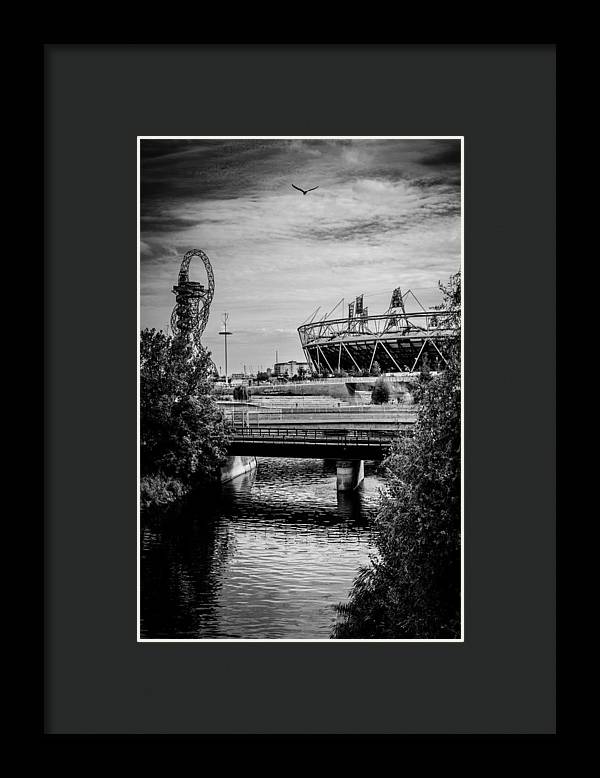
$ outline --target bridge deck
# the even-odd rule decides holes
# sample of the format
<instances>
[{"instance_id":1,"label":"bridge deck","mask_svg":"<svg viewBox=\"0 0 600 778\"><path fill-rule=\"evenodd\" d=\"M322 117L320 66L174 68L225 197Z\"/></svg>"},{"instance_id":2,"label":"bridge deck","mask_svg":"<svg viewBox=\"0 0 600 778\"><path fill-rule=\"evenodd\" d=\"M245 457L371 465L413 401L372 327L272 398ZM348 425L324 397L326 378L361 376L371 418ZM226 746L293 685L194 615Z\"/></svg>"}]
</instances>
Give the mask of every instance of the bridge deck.
<instances>
[{"instance_id":1,"label":"bridge deck","mask_svg":"<svg viewBox=\"0 0 600 778\"><path fill-rule=\"evenodd\" d=\"M379 430L373 431L368 430L285 428L245 428L237 427L228 452L233 455L337 459L362 459L373 460L385 458L395 437L399 435L412 435L412 429L396 431Z\"/></svg>"}]
</instances>

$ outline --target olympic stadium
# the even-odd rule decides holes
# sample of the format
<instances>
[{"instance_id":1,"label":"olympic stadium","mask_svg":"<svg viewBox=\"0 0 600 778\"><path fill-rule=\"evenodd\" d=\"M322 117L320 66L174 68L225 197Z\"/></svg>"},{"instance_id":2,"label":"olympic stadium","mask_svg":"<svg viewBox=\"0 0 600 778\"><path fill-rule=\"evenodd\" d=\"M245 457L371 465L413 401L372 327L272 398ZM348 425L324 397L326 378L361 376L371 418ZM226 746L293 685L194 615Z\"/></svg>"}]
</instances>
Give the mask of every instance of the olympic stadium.
<instances>
[{"instance_id":1,"label":"olympic stadium","mask_svg":"<svg viewBox=\"0 0 600 778\"><path fill-rule=\"evenodd\" d=\"M382 373L408 373L420 370L425 361L432 370L443 369L450 344L457 342L459 330L447 313L436 310L426 310L410 289L403 294L397 287L392 294L390 305L383 314L369 315L368 308L363 306L363 294L348 304L348 316L344 318L329 318L330 313L317 321L313 319L297 328L301 344L311 373L321 375L351 374L358 375L372 374L376 363ZM405 305L409 298L420 306L420 310L408 312ZM335 311L343 300L331 312Z\"/></svg>"}]
</instances>

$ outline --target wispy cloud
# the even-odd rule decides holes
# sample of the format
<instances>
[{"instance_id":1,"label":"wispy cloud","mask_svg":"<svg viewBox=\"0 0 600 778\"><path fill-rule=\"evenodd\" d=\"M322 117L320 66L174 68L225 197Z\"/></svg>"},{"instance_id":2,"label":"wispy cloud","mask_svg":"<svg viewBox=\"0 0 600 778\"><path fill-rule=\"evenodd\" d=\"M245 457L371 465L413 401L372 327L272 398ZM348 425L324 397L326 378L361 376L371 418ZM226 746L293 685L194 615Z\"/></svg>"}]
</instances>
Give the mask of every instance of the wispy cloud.
<instances>
[{"instance_id":1,"label":"wispy cloud","mask_svg":"<svg viewBox=\"0 0 600 778\"><path fill-rule=\"evenodd\" d=\"M302 357L296 330L318 304L328 311L342 296L350 298L364 291L371 312L384 310L393 287L414 288L426 304L437 302L436 283L458 269L460 262L460 143L456 141L322 141L300 140L268 141L224 140L212 141L150 140L141 142L141 258L142 326L165 327L173 304L172 289L183 253L192 247L206 250L214 268L216 287L211 315L204 339L218 363L223 344L218 335L221 311L228 310L233 334L230 343L230 364L271 364L277 348L281 359ZM306 197L292 188L292 183L305 188L319 186Z\"/></svg>"}]
</instances>

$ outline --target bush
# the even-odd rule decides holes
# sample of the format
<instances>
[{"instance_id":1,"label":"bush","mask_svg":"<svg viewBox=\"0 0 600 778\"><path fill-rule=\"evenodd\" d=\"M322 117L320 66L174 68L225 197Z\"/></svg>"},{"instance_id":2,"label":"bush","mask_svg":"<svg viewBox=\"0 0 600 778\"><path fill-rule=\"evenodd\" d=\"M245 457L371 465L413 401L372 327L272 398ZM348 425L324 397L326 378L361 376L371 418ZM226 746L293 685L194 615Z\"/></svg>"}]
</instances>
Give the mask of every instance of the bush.
<instances>
[{"instance_id":1,"label":"bush","mask_svg":"<svg viewBox=\"0 0 600 778\"><path fill-rule=\"evenodd\" d=\"M333 638L456 638L460 636L460 596L461 584L460 551L461 478L460 465L461 425L460 336L444 353L448 363L444 372L421 382L421 407L413 437L397 438L384 465L387 479L377 519L377 558L361 570L354 583L348 603L337 608L341 620L334 627ZM460 275L456 274L447 287L442 287L446 317L460 327Z\"/></svg>"},{"instance_id":2,"label":"bush","mask_svg":"<svg viewBox=\"0 0 600 778\"><path fill-rule=\"evenodd\" d=\"M379 378L375 383L371 396L371 402L374 404L384 404L389 402L390 394L390 389L388 383L383 378Z\"/></svg>"},{"instance_id":3,"label":"bush","mask_svg":"<svg viewBox=\"0 0 600 778\"><path fill-rule=\"evenodd\" d=\"M233 399L239 401L247 401L250 396L250 392L248 388L244 385L236 385L233 390Z\"/></svg>"},{"instance_id":4,"label":"bush","mask_svg":"<svg viewBox=\"0 0 600 778\"><path fill-rule=\"evenodd\" d=\"M186 491L182 482L176 479L163 476L159 474L155 476L146 476L141 478L140 485L140 504L142 509L160 508L179 501L184 495Z\"/></svg>"}]
</instances>

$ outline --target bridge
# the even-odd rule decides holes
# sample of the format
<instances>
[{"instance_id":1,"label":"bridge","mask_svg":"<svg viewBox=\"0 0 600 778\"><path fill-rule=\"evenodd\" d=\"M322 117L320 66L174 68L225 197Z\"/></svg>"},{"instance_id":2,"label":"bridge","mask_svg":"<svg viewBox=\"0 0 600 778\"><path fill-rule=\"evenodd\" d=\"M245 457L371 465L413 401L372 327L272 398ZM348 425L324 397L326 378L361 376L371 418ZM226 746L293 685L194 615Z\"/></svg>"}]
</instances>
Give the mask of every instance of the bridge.
<instances>
[{"instance_id":1,"label":"bridge","mask_svg":"<svg viewBox=\"0 0 600 778\"><path fill-rule=\"evenodd\" d=\"M240 424L234 426L234 434L228 450L232 462L227 477L234 477L255 466L257 456L270 457L336 459L337 487L339 491L357 489L364 477L364 460L382 460L387 456L395 438L399 436L412 436L414 425L407 423L402 425L388 422L388 429L356 428L356 424L351 426L325 425L318 427L310 425L293 426L289 423L264 426L247 426Z\"/></svg>"},{"instance_id":2,"label":"bridge","mask_svg":"<svg viewBox=\"0 0 600 778\"><path fill-rule=\"evenodd\" d=\"M234 456L252 456L312 458L355 460L380 460L386 457L396 435L412 435L412 429L384 430L327 429L276 427L255 428L237 426L229 449L229 453Z\"/></svg>"}]
</instances>

